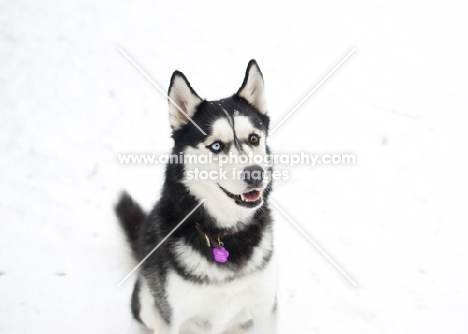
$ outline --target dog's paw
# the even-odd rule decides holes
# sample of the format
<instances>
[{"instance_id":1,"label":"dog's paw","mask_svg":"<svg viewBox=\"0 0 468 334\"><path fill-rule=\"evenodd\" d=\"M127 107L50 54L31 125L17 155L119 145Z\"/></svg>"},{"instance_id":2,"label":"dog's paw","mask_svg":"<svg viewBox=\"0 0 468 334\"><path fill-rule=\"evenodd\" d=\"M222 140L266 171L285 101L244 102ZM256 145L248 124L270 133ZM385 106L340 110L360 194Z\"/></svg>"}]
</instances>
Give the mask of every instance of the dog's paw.
<instances>
[{"instance_id":1,"label":"dog's paw","mask_svg":"<svg viewBox=\"0 0 468 334\"><path fill-rule=\"evenodd\" d=\"M222 333L223 334L253 334L253 323L252 321L248 321L240 325L234 327Z\"/></svg>"}]
</instances>

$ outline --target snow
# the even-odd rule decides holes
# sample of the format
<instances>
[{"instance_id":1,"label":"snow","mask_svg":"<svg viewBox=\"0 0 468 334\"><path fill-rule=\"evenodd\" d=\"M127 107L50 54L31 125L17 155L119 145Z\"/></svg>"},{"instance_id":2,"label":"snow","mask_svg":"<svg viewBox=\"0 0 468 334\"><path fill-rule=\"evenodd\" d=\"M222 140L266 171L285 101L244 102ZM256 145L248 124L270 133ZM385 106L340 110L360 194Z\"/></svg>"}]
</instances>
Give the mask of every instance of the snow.
<instances>
[{"instance_id":1,"label":"snow","mask_svg":"<svg viewBox=\"0 0 468 334\"><path fill-rule=\"evenodd\" d=\"M171 146L166 99L117 51L119 46L138 62L165 91L175 68L184 72L200 96L215 100L235 92L241 83L248 60L256 58L264 74L273 127L355 46L357 50L269 139L275 153L354 153L358 160L353 166L292 167L290 181L277 182L273 200L359 284L355 288L276 210L276 244L281 270L279 293L280 333L468 333L467 205L467 74L468 45L466 41L467 24L461 2L393 1L264 2L98 1L41 1L19 0L0 3L0 185L0 333L138 333L142 330L130 317L129 308L132 278L118 288L117 284L134 267L111 208L120 190L127 189L147 210L157 201L163 177L163 166L120 166L116 156L121 153L167 153Z\"/></svg>"}]
</instances>

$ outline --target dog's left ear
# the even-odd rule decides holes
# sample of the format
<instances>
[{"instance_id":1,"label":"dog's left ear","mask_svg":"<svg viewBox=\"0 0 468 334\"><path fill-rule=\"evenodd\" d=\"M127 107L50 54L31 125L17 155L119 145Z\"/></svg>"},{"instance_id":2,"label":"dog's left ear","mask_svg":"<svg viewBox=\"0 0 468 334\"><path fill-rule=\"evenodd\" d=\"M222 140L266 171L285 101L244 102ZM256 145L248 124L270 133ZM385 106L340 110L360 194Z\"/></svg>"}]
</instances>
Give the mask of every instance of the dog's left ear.
<instances>
[{"instance_id":1,"label":"dog's left ear","mask_svg":"<svg viewBox=\"0 0 468 334\"><path fill-rule=\"evenodd\" d=\"M175 71L172 76L169 89L168 96L173 101L169 101L169 119L173 130L177 130L181 128L189 122L189 117L191 118L195 113L202 100L190 85L190 83L182 72Z\"/></svg>"},{"instance_id":2,"label":"dog's left ear","mask_svg":"<svg viewBox=\"0 0 468 334\"><path fill-rule=\"evenodd\" d=\"M237 95L243 98L256 108L263 114L267 114L267 106L265 101L264 92L264 85L263 76L258 65L256 61L252 59L248 64L245 77L242 85L240 89L238 90Z\"/></svg>"}]
</instances>

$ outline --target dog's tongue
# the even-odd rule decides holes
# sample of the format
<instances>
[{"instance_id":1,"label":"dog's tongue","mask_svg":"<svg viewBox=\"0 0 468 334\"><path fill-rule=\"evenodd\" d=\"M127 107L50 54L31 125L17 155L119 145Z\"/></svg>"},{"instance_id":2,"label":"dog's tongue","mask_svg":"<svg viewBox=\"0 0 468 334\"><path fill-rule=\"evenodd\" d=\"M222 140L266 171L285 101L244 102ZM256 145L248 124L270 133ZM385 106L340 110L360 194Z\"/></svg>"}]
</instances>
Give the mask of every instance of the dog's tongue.
<instances>
[{"instance_id":1,"label":"dog's tongue","mask_svg":"<svg viewBox=\"0 0 468 334\"><path fill-rule=\"evenodd\" d=\"M245 193L243 193L243 198L244 196L245 201L249 202L253 202L257 201L260 197L260 191L258 190L252 190L252 191Z\"/></svg>"}]
</instances>

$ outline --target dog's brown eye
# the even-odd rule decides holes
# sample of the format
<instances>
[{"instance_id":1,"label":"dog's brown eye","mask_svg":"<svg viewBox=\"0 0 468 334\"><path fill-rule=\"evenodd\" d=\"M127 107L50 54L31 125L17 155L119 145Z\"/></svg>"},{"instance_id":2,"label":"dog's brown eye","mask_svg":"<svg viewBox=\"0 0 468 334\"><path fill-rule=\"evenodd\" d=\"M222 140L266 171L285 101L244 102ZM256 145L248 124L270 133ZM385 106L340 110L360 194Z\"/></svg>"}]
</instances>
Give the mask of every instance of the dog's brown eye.
<instances>
[{"instance_id":1,"label":"dog's brown eye","mask_svg":"<svg viewBox=\"0 0 468 334\"><path fill-rule=\"evenodd\" d=\"M251 134L249 137L249 142L253 145L257 146L258 145L260 141L260 137L259 136L255 134Z\"/></svg>"}]
</instances>

